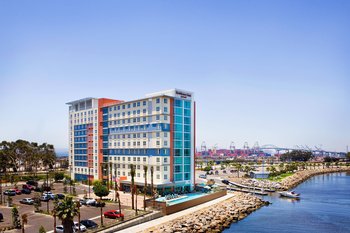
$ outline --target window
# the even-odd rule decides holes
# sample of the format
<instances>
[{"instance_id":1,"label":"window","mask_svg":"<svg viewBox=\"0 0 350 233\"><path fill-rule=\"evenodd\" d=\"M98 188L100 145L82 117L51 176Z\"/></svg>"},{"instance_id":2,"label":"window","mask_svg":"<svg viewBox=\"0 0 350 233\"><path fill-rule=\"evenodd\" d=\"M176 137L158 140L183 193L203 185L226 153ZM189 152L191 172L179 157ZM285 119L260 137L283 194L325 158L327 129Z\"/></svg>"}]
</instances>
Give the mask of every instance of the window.
<instances>
[{"instance_id":1,"label":"window","mask_svg":"<svg viewBox=\"0 0 350 233\"><path fill-rule=\"evenodd\" d=\"M146 146L146 141L143 141L143 146Z\"/></svg>"},{"instance_id":2,"label":"window","mask_svg":"<svg viewBox=\"0 0 350 233\"><path fill-rule=\"evenodd\" d=\"M160 179L160 175L158 174L157 173L156 179Z\"/></svg>"},{"instance_id":3,"label":"window","mask_svg":"<svg viewBox=\"0 0 350 233\"><path fill-rule=\"evenodd\" d=\"M164 166L164 171L168 171L168 166Z\"/></svg>"},{"instance_id":4,"label":"window","mask_svg":"<svg viewBox=\"0 0 350 233\"><path fill-rule=\"evenodd\" d=\"M168 120L168 116L166 115L164 115L164 119L165 121Z\"/></svg>"},{"instance_id":5,"label":"window","mask_svg":"<svg viewBox=\"0 0 350 233\"><path fill-rule=\"evenodd\" d=\"M168 136L167 132L164 132L164 137L167 137Z\"/></svg>"},{"instance_id":6,"label":"window","mask_svg":"<svg viewBox=\"0 0 350 233\"><path fill-rule=\"evenodd\" d=\"M160 132L156 132L156 137L160 137Z\"/></svg>"},{"instance_id":7,"label":"window","mask_svg":"<svg viewBox=\"0 0 350 233\"><path fill-rule=\"evenodd\" d=\"M160 162L160 158L158 156L156 159L157 164L158 163Z\"/></svg>"},{"instance_id":8,"label":"window","mask_svg":"<svg viewBox=\"0 0 350 233\"><path fill-rule=\"evenodd\" d=\"M168 158L164 158L164 163L167 163L168 162Z\"/></svg>"},{"instance_id":9,"label":"window","mask_svg":"<svg viewBox=\"0 0 350 233\"><path fill-rule=\"evenodd\" d=\"M156 118L157 121L161 120L160 119L160 115L157 115Z\"/></svg>"},{"instance_id":10,"label":"window","mask_svg":"<svg viewBox=\"0 0 350 233\"><path fill-rule=\"evenodd\" d=\"M143 162L146 162L146 157L144 157L143 160Z\"/></svg>"},{"instance_id":11,"label":"window","mask_svg":"<svg viewBox=\"0 0 350 233\"><path fill-rule=\"evenodd\" d=\"M164 141L164 146L167 146L168 144L168 142L166 141Z\"/></svg>"},{"instance_id":12,"label":"window","mask_svg":"<svg viewBox=\"0 0 350 233\"><path fill-rule=\"evenodd\" d=\"M160 171L160 166L156 166L156 171Z\"/></svg>"},{"instance_id":13,"label":"window","mask_svg":"<svg viewBox=\"0 0 350 233\"><path fill-rule=\"evenodd\" d=\"M168 103L168 99L165 98L164 101L165 104Z\"/></svg>"},{"instance_id":14,"label":"window","mask_svg":"<svg viewBox=\"0 0 350 233\"><path fill-rule=\"evenodd\" d=\"M156 107L156 110L157 112L160 111L160 107Z\"/></svg>"},{"instance_id":15,"label":"window","mask_svg":"<svg viewBox=\"0 0 350 233\"><path fill-rule=\"evenodd\" d=\"M157 104L160 103L160 98L157 98L156 101Z\"/></svg>"},{"instance_id":16,"label":"window","mask_svg":"<svg viewBox=\"0 0 350 233\"><path fill-rule=\"evenodd\" d=\"M166 181L168 178L168 177L165 173L164 178Z\"/></svg>"},{"instance_id":17,"label":"window","mask_svg":"<svg viewBox=\"0 0 350 233\"><path fill-rule=\"evenodd\" d=\"M159 146L160 145L160 141L156 141L156 145Z\"/></svg>"},{"instance_id":18,"label":"window","mask_svg":"<svg viewBox=\"0 0 350 233\"><path fill-rule=\"evenodd\" d=\"M167 113L168 112L168 108L166 107L164 107L164 112Z\"/></svg>"}]
</instances>

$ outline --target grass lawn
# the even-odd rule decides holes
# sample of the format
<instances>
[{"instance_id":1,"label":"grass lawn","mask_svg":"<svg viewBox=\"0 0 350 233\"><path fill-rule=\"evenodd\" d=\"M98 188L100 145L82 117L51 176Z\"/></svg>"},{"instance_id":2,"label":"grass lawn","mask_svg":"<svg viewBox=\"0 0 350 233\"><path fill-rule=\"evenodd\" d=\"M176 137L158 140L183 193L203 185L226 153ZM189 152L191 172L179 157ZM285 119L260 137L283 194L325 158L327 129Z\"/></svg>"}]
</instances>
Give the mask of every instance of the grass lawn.
<instances>
[{"instance_id":1,"label":"grass lawn","mask_svg":"<svg viewBox=\"0 0 350 233\"><path fill-rule=\"evenodd\" d=\"M281 182L284 178L288 177L294 174L293 172L286 172L288 173L284 173L277 176L273 176L268 178L268 180L277 182Z\"/></svg>"}]
</instances>

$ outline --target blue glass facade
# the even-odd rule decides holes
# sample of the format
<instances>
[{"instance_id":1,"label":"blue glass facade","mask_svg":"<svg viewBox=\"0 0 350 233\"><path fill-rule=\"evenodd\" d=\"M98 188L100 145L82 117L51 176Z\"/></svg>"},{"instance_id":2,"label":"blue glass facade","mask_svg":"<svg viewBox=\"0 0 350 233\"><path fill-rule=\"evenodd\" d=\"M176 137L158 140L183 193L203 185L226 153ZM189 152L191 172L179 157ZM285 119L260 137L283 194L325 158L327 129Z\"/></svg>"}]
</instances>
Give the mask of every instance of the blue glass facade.
<instances>
[{"instance_id":1,"label":"blue glass facade","mask_svg":"<svg viewBox=\"0 0 350 233\"><path fill-rule=\"evenodd\" d=\"M189 181L191 178L191 144L192 146L191 137L191 102L189 101L179 99L175 99L174 102L174 117L173 115L174 129L173 135L174 141L174 182L185 181Z\"/></svg>"},{"instance_id":2,"label":"blue glass facade","mask_svg":"<svg viewBox=\"0 0 350 233\"><path fill-rule=\"evenodd\" d=\"M75 166L86 167L88 166L87 149L87 124L82 124L80 125L75 125L74 128L74 164Z\"/></svg>"}]
</instances>

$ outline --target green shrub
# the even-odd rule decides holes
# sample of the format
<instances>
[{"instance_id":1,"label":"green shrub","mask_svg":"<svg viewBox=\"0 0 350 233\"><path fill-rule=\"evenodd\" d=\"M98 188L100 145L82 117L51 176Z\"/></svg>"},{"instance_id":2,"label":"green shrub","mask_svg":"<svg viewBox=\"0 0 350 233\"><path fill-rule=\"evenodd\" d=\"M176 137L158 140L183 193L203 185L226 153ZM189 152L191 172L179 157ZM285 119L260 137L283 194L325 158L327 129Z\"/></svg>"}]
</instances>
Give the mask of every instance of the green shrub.
<instances>
[{"instance_id":1,"label":"green shrub","mask_svg":"<svg viewBox=\"0 0 350 233\"><path fill-rule=\"evenodd\" d=\"M46 233L46 232L45 228L41 225L39 229L39 233Z\"/></svg>"},{"instance_id":2,"label":"green shrub","mask_svg":"<svg viewBox=\"0 0 350 233\"><path fill-rule=\"evenodd\" d=\"M12 222L13 226L17 229L20 229L21 228L21 224L18 211L16 207L13 207L12 210Z\"/></svg>"}]
</instances>

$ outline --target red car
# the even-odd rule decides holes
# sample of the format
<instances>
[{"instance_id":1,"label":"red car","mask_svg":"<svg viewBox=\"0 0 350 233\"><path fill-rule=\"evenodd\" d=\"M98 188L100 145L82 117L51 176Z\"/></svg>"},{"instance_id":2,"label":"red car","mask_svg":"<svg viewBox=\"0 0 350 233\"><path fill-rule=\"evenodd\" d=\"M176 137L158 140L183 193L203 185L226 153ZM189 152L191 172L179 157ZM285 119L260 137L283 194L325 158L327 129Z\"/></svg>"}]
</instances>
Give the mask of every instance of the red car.
<instances>
[{"instance_id":1,"label":"red car","mask_svg":"<svg viewBox=\"0 0 350 233\"><path fill-rule=\"evenodd\" d=\"M30 185L26 184L25 184L21 187L24 189L34 190L34 187Z\"/></svg>"},{"instance_id":2,"label":"red car","mask_svg":"<svg viewBox=\"0 0 350 233\"><path fill-rule=\"evenodd\" d=\"M21 190L17 189L14 189L14 190L16 193L18 195L22 194Z\"/></svg>"},{"instance_id":3,"label":"red car","mask_svg":"<svg viewBox=\"0 0 350 233\"><path fill-rule=\"evenodd\" d=\"M104 213L104 217L108 218L112 218L114 219L122 217L124 217L124 214L121 213L117 210L110 210Z\"/></svg>"}]
</instances>

